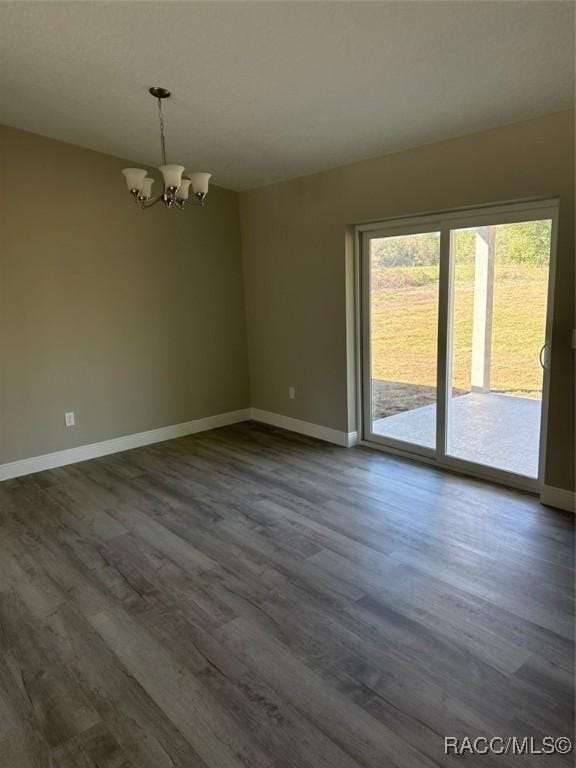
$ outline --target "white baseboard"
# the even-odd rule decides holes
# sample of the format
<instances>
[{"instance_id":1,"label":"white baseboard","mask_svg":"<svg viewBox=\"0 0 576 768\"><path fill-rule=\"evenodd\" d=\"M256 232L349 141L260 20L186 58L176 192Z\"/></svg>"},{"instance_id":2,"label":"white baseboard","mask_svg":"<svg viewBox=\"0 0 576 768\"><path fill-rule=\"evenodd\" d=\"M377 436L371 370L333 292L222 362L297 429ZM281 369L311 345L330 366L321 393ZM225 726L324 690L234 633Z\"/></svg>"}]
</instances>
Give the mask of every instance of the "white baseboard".
<instances>
[{"instance_id":1,"label":"white baseboard","mask_svg":"<svg viewBox=\"0 0 576 768\"><path fill-rule=\"evenodd\" d=\"M353 447L359 444L359 435L357 431L353 431L348 433L348 446L346 447Z\"/></svg>"},{"instance_id":2,"label":"white baseboard","mask_svg":"<svg viewBox=\"0 0 576 768\"><path fill-rule=\"evenodd\" d=\"M7 463L0 464L0 481L6 480L55 468L164 441L245 421L253 420L312 437L345 447L357 445L359 441L357 431L346 432L256 408L246 408L143 432ZM542 504L575 513L576 493L567 490L545 485L542 489L540 500Z\"/></svg>"},{"instance_id":3,"label":"white baseboard","mask_svg":"<svg viewBox=\"0 0 576 768\"><path fill-rule=\"evenodd\" d=\"M251 419L260 422L316 438L345 447L351 447L357 444L358 440L358 436L357 432L346 432L342 431L275 413L266 411L256 408L251 408Z\"/></svg>"},{"instance_id":4,"label":"white baseboard","mask_svg":"<svg viewBox=\"0 0 576 768\"><path fill-rule=\"evenodd\" d=\"M8 463L0 464L0 481L59 467L135 448L249 420L251 416L251 408L220 414L126 436L107 440Z\"/></svg>"},{"instance_id":5,"label":"white baseboard","mask_svg":"<svg viewBox=\"0 0 576 768\"><path fill-rule=\"evenodd\" d=\"M6 480L55 468L131 449L249 420L254 420L346 447L350 447L358 443L358 432L349 433L255 408L247 408L236 411L225 413L99 442L7 463L0 464L0 481Z\"/></svg>"},{"instance_id":6,"label":"white baseboard","mask_svg":"<svg viewBox=\"0 0 576 768\"><path fill-rule=\"evenodd\" d=\"M540 500L542 504L560 509L565 511L572 512L576 512L576 494L575 492L547 485L543 485L540 496Z\"/></svg>"}]
</instances>

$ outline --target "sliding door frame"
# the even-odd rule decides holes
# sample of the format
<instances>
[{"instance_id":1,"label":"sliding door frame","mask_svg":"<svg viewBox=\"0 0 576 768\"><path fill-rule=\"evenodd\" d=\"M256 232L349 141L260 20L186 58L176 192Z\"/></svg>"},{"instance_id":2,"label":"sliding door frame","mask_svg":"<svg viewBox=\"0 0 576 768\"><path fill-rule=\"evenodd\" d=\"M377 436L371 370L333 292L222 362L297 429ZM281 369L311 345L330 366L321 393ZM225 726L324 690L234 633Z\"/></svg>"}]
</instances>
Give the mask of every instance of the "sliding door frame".
<instances>
[{"instance_id":1,"label":"sliding door frame","mask_svg":"<svg viewBox=\"0 0 576 768\"><path fill-rule=\"evenodd\" d=\"M358 225L355 229L356 255L356 315L357 409L360 444L418 460L450 470L529 491L539 492L544 484L548 420L550 378L549 363L544 367L543 374L538 478L532 478L460 459L447 454L446 445L449 410L451 402L451 369L454 260L451 256L451 231L461 228L504 224L546 219L551 219L550 256L548 278L545 340L547 347L546 360L550 360L552 345L552 331L559 201L555 199L540 199L458 209L445 212L398 218ZM436 448L432 449L377 435L371 431L370 275L369 262L369 243L371 238L396 236L440 231L440 266L438 296L436 437Z\"/></svg>"},{"instance_id":2,"label":"sliding door frame","mask_svg":"<svg viewBox=\"0 0 576 768\"><path fill-rule=\"evenodd\" d=\"M371 291L369 261L370 257L369 250L370 240L375 237L393 237L406 236L431 232L440 232L441 224L438 218L425 223L404 223L399 226L394 222L389 226L378 226L377 228L361 231L361 294L362 300L361 329L362 339L367 340L371 338L370 325L371 320L369 298ZM362 391L362 439L368 442L409 452L423 457L434 458L436 454L436 449L376 434L371 430L372 380L371 370L372 366L372 359L370 343L362 343L362 369L364 373Z\"/></svg>"}]
</instances>

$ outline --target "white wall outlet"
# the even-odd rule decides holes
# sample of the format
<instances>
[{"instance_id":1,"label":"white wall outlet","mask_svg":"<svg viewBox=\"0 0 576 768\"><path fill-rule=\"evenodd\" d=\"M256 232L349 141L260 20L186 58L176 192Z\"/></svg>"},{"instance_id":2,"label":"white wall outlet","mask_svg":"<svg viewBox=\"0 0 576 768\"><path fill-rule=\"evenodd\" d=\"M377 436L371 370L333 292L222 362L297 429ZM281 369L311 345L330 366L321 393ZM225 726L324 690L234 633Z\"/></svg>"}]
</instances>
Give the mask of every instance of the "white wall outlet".
<instances>
[{"instance_id":1,"label":"white wall outlet","mask_svg":"<svg viewBox=\"0 0 576 768\"><path fill-rule=\"evenodd\" d=\"M74 412L66 412L65 415L65 421L66 427L70 427L75 426L75 416Z\"/></svg>"},{"instance_id":2,"label":"white wall outlet","mask_svg":"<svg viewBox=\"0 0 576 768\"><path fill-rule=\"evenodd\" d=\"M294 400L296 397L296 392L295 387L291 386L288 389L288 393L289 399L290 399Z\"/></svg>"}]
</instances>

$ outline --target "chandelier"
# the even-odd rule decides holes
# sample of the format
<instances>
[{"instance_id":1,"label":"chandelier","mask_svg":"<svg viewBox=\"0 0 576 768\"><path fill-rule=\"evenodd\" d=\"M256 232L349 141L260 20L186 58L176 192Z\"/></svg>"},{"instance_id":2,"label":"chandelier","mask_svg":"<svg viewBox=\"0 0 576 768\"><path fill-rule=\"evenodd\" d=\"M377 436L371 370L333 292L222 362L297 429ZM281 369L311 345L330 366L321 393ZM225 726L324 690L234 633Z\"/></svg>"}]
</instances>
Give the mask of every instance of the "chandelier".
<instances>
[{"instance_id":1,"label":"chandelier","mask_svg":"<svg viewBox=\"0 0 576 768\"><path fill-rule=\"evenodd\" d=\"M157 99L160 129L161 152L163 164L157 168L162 173L164 184L164 190L162 194L152 198L152 186L155 180L148 176L146 170L135 168L127 168L122 170L128 189L134 200L141 208L149 208L161 201L168 208L175 207L182 210L189 199L189 192L190 186L195 199L194 204L203 206L207 195L211 174L203 172L192 173L187 176L183 176L185 169L183 165L166 164L166 154L164 121L162 109L162 100L171 96L170 91L160 87L151 87L148 92Z\"/></svg>"}]
</instances>

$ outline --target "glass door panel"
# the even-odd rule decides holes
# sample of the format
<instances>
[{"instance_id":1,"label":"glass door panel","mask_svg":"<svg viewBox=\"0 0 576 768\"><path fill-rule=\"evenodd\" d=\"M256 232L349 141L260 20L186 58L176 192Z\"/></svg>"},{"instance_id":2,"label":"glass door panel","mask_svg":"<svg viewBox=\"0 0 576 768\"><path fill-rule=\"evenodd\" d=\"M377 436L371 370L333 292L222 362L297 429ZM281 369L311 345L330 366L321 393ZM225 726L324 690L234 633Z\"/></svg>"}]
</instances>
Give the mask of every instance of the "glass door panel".
<instances>
[{"instance_id":1,"label":"glass door panel","mask_svg":"<svg viewBox=\"0 0 576 768\"><path fill-rule=\"evenodd\" d=\"M439 291L440 231L430 231L392 236L369 236L368 241L367 265L368 269L369 383L368 402L371 436L383 441L404 443L436 450L437 356L438 304Z\"/></svg>"},{"instance_id":2,"label":"glass door panel","mask_svg":"<svg viewBox=\"0 0 576 768\"><path fill-rule=\"evenodd\" d=\"M533 478L538 477L543 371L540 356L545 344L551 220L542 220L450 230L450 317L448 363L449 397L447 403L446 454L459 459Z\"/></svg>"}]
</instances>

